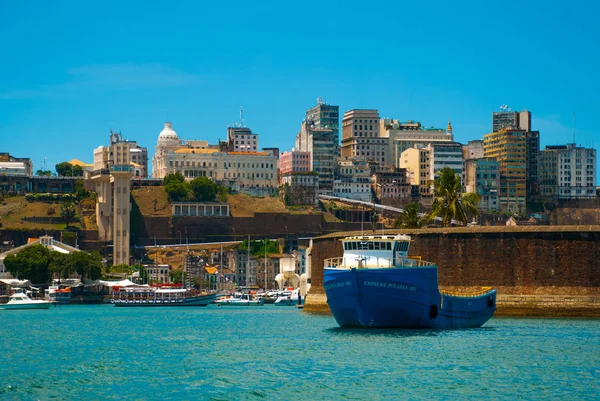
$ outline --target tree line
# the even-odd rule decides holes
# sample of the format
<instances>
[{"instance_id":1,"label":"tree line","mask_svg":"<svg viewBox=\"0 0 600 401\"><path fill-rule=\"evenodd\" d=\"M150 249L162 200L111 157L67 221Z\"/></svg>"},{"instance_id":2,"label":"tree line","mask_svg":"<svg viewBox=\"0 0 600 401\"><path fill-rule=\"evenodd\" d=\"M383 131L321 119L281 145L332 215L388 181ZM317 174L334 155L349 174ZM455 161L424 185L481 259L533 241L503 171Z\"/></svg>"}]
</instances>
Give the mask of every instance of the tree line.
<instances>
[{"instance_id":1,"label":"tree line","mask_svg":"<svg viewBox=\"0 0 600 401\"><path fill-rule=\"evenodd\" d=\"M76 272L81 279L88 279L95 280L100 278L102 274L102 259L100 253L96 251L89 253L83 251L66 254L57 251L51 250L42 245L38 244L24 248L16 254L7 255L4 261L5 269L10 272L12 276L21 279L27 279L33 283L40 284L47 283L52 277L67 278Z\"/></svg>"},{"instance_id":2,"label":"tree line","mask_svg":"<svg viewBox=\"0 0 600 401\"><path fill-rule=\"evenodd\" d=\"M225 187L218 185L208 177L198 177L188 182L180 172L167 174L163 180L163 187L168 196L171 201L180 202L188 201L205 202L211 202L217 200L226 201L227 191Z\"/></svg>"}]
</instances>

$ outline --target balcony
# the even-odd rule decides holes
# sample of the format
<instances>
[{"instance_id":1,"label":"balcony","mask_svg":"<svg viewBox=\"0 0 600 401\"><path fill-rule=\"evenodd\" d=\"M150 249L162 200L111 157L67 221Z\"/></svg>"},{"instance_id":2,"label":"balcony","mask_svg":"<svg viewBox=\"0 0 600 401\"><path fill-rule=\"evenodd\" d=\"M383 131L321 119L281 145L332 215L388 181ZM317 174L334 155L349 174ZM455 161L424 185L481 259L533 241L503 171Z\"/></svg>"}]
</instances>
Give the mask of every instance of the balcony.
<instances>
[{"instance_id":1,"label":"balcony","mask_svg":"<svg viewBox=\"0 0 600 401\"><path fill-rule=\"evenodd\" d=\"M109 169L110 169L110 173L117 173L122 172L129 173L133 173L133 166L127 165L111 165Z\"/></svg>"}]
</instances>

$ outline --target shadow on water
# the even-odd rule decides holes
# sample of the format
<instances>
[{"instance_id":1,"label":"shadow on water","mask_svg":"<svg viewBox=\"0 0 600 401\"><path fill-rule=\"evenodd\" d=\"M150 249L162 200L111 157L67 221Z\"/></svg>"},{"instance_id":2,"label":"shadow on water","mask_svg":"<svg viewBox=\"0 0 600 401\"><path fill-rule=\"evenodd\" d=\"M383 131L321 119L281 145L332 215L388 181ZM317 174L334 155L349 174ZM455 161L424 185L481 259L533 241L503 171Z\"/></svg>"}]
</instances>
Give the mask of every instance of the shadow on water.
<instances>
[{"instance_id":1,"label":"shadow on water","mask_svg":"<svg viewBox=\"0 0 600 401\"><path fill-rule=\"evenodd\" d=\"M461 329L418 329L396 328L351 328L333 327L324 330L332 335L355 336L370 336L393 337L401 338L406 337L433 337L464 332L471 332L469 333L480 332L482 333L496 331L494 327L465 328Z\"/></svg>"}]
</instances>

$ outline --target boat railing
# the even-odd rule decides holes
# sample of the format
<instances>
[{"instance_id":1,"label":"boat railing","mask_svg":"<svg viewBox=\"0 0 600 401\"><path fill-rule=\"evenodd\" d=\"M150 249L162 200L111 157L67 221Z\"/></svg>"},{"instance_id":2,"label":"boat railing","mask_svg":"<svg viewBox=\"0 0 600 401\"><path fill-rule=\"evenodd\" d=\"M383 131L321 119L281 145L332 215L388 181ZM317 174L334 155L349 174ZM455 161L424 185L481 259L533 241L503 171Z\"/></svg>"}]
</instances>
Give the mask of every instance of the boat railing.
<instances>
[{"instance_id":1,"label":"boat railing","mask_svg":"<svg viewBox=\"0 0 600 401\"><path fill-rule=\"evenodd\" d=\"M434 263L408 257L406 258L398 258L394 264L393 259L383 258L362 258L350 259L342 257L337 257L335 258L329 258L324 260L324 267L329 268L342 268L346 269L351 268L396 268L401 267L414 268L435 266Z\"/></svg>"},{"instance_id":2,"label":"boat railing","mask_svg":"<svg viewBox=\"0 0 600 401\"><path fill-rule=\"evenodd\" d=\"M440 290L440 294L448 296L459 297L478 297L486 294L493 290L493 287L483 287L479 290L466 292L458 291L444 290Z\"/></svg>"}]
</instances>

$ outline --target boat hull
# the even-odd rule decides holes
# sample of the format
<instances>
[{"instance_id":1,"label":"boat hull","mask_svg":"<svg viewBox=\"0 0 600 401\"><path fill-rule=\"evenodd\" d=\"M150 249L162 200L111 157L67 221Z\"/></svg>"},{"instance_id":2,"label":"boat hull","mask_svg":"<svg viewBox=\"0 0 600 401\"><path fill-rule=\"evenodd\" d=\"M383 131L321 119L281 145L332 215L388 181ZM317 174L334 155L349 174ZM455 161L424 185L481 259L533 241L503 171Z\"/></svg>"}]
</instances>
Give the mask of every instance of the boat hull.
<instances>
[{"instance_id":1,"label":"boat hull","mask_svg":"<svg viewBox=\"0 0 600 401\"><path fill-rule=\"evenodd\" d=\"M213 302L216 298L218 294L209 294L211 295L206 295L194 297L188 297L184 299L162 300L124 300L114 299L110 301L117 307L165 307L188 306L206 306Z\"/></svg>"},{"instance_id":2,"label":"boat hull","mask_svg":"<svg viewBox=\"0 0 600 401\"><path fill-rule=\"evenodd\" d=\"M234 301L226 300L224 301L218 301L214 302L216 305L221 306L262 306L264 305L264 301L251 300L249 301Z\"/></svg>"},{"instance_id":3,"label":"boat hull","mask_svg":"<svg viewBox=\"0 0 600 401\"><path fill-rule=\"evenodd\" d=\"M43 302L38 303L16 304L4 304L0 305L0 310L20 310L43 309L49 309L53 304L50 302Z\"/></svg>"},{"instance_id":4,"label":"boat hull","mask_svg":"<svg viewBox=\"0 0 600 401\"><path fill-rule=\"evenodd\" d=\"M324 275L324 284L328 304L338 324L343 327L388 328L420 328L441 329L479 327L486 323L494 314L496 306L496 291L492 290L476 296L452 296L439 293L436 266L414 268L377 268L359 269L325 268Z\"/></svg>"}]
</instances>

